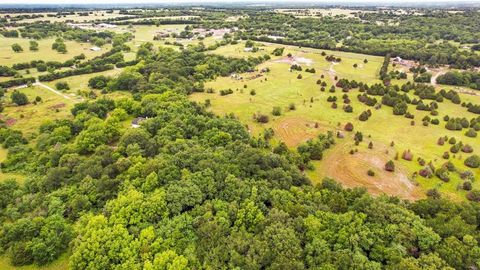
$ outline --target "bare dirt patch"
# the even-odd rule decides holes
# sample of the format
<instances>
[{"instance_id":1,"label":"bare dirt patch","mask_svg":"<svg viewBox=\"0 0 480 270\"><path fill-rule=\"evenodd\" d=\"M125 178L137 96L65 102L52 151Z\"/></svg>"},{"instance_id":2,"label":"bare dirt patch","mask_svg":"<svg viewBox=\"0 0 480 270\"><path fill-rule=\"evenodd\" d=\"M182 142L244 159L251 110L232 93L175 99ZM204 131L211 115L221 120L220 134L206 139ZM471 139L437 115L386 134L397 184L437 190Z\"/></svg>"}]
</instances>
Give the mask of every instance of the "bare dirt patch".
<instances>
[{"instance_id":1,"label":"bare dirt patch","mask_svg":"<svg viewBox=\"0 0 480 270\"><path fill-rule=\"evenodd\" d=\"M65 107L67 105L64 103L59 103L57 104L56 104L52 106L48 107L51 109L57 109Z\"/></svg>"},{"instance_id":2,"label":"bare dirt patch","mask_svg":"<svg viewBox=\"0 0 480 270\"><path fill-rule=\"evenodd\" d=\"M396 164L395 172L388 172L384 170L384 166L387 161L391 159L382 149L370 150L361 150L353 155L349 154L350 147L345 144L339 144L327 153L317 169L323 175L337 180L347 187L365 187L371 194L378 195L384 193L405 199L414 200L421 198L422 194L417 186L409 179L405 170L401 168ZM375 172L375 176L368 176L366 172L370 169Z\"/></svg>"},{"instance_id":3,"label":"bare dirt patch","mask_svg":"<svg viewBox=\"0 0 480 270\"><path fill-rule=\"evenodd\" d=\"M295 56L289 57L288 56L281 59L275 61L273 62L280 63L286 63L292 65L296 64L297 65L305 65L309 66L315 62L311 59L303 57L299 57Z\"/></svg>"},{"instance_id":4,"label":"bare dirt patch","mask_svg":"<svg viewBox=\"0 0 480 270\"><path fill-rule=\"evenodd\" d=\"M301 143L313 138L319 134L323 130L321 126L315 128L316 122L307 120L300 118L293 117L284 119L282 119L275 122L273 128L276 134L288 147L294 147Z\"/></svg>"}]
</instances>

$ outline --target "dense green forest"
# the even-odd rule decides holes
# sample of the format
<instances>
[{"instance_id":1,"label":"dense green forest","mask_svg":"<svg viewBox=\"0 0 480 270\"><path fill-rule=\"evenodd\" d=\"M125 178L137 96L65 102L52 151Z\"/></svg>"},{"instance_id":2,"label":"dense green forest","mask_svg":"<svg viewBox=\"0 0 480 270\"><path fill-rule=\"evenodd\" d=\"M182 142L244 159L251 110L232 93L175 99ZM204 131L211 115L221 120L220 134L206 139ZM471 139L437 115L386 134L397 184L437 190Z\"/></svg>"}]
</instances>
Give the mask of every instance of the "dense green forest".
<instances>
[{"instance_id":1,"label":"dense green forest","mask_svg":"<svg viewBox=\"0 0 480 270\"><path fill-rule=\"evenodd\" d=\"M300 18L290 15L271 12L245 12L249 15L235 22L229 22L214 20L203 22L204 27L210 28L229 27L238 27L239 31L235 33L238 38L256 40L326 49L331 49L375 55L384 55L388 54L414 60L431 65L443 65L447 64L457 68L480 67L480 55L470 50L460 50L453 42L464 44L478 44L480 40L479 30L480 20L480 13L475 11L455 14L439 11L420 15L396 15L388 13L364 13L354 18L334 18L330 17L312 18Z\"/></svg>"},{"instance_id":2,"label":"dense green forest","mask_svg":"<svg viewBox=\"0 0 480 270\"><path fill-rule=\"evenodd\" d=\"M22 187L13 180L0 183L1 251L9 256L14 265L47 264L69 250L71 269L380 269L474 269L480 266L480 249L479 244L480 206L473 202L455 203L441 198L440 194L432 193L428 199L410 202L384 196L374 198L363 189L344 189L332 179L313 187L302 172L304 164L334 143L331 134L319 136L311 145L304 146L298 155L281 144L273 148L266 138L252 138L244 126L233 117L220 117L206 111L204 105L190 102L186 96L193 91L203 91L203 82L216 77L250 69L264 59L241 60L206 54L192 50L153 49L147 44L146 50L139 50L136 65L126 68L118 77L107 82L107 91L127 90L134 93L134 98L125 98L115 101L104 98L77 104L72 110L74 120L59 120L45 123L41 126L35 146L29 146L20 132L5 128L0 130L0 143L10 151L2 166L3 171L25 171L29 176ZM128 115L146 118L137 129L125 129L120 126Z\"/></svg>"}]
</instances>

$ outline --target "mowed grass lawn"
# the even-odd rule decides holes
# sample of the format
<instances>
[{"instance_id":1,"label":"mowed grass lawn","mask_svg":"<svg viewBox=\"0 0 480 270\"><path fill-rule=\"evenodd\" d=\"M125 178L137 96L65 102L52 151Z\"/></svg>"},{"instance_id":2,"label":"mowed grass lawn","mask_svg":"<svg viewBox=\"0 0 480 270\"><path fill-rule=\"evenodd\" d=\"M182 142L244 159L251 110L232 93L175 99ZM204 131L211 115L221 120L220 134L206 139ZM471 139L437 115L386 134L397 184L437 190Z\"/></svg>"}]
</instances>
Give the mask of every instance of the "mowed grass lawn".
<instances>
[{"instance_id":1,"label":"mowed grass lawn","mask_svg":"<svg viewBox=\"0 0 480 270\"><path fill-rule=\"evenodd\" d=\"M30 39L20 38L5 38L0 35L0 65L11 66L16 63L29 62L33 60L56 61L63 62L83 53L89 59L102 54L111 49L111 45L107 45L103 46L101 51L91 51L90 49L94 45L87 43L81 43L74 41L65 41L68 52L64 54L54 51L51 47L55 40L54 38L43 39L37 41L39 44L39 51L29 51L29 43ZM16 43L20 44L23 48L23 52L17 53L13 52L11 46Z\"/></svg>"},{"instance_id":2,"label":"mowed grass lawn","mask_svg":"<svg viewBox=\"0 0 480 270\"><path fill-rule=\"evenodd\" d=\"M428 112L417 111L413 106L409 105L409 111L415 115L415 126L410 126L410 119L393 115L391 107L384 106L378 111L357 101L358 90L352 90L348 95L354 109L353 113L347 113L342 110L343 103L342 98L343 93L338 88L334 94L327 92L332 83L332 73L341 78L353 79L371 84L379 81L377 77L383 58L356 54L337 52L327 52L343 58L340 64L333 65L324 60L317 50L287 47L286 53L291 52L294 57L310 59L314 61L310 66L315 68L317 72L313 74L305 72L289 72L289 63L281 63L278 57L260 65L258 69L266 67L270 69L269 73L253 73L241 74L243 80L223 77L205 85L216 90L214 94L198 93L192 95L191 99L200 102L211 99L211 110L221 115L233 113L247 126L253 135L258 135L266 128L273 128L277 139L285 142L292 147L328 130L342 130L346 122L353 122L356 131L362 131L365 141L358 147L353 144L353 135L347 134L346 138L338 141L337 147L347 155L344 162L350 162L352 166L345 168L357 172L345 172L345 179L337 179L348 185L354 186L365 179L369 164L374 170L382 170L384 163L389 159L393 159L397 153L401 157L403 151L410 149L414 156L413 161L396 160L397 167L414 183L419 183L422 190L435 187L450 194L458 200L465 197L456 191L458 185L463 182L458 176L452 174L450 183L444 183L437 178L427 179L419 177L412 179L412 174L422 168L415 159L419 157L431 162L438 168L446 161L442 159L443 152L448 151L450 145L439 146L436 144L438 137L447 135L474 147L474 153L480 154L480 139L465 137L464 132L450 131L444 128L445 123L441 119L445 114L470 118L478 116L447 100L439 105L441 125L424 127L421 120ZM315 163L320 169L308 174L315 183L329 175L330 169L340 164ZM450 159L460 170L464 170L463 160L470 155L462 153ZM266 124L256 123L252 116L256 113L269 114L270 122ZM360 113L369 108L373 114L367 122L357 120ZM325 92L321 92L316 82L323 75L328 85ZM331 95L336 96L339 108L333 110L326 100ZM480 104L480 97L462 94L462 99ZM276 118L271 114L273 106L279 106L282 110L282 115ZM349 149L357 149L363 161L359 166L357 155L348 155ZM380 192L390 176L386 175L376 187ZM231 88L234 94L221 96L218 91ZM288 107L291 102L295 104L297 110L289 111ZM375 147L371 150L365 147L371 140ZM477 180L480 176L479 170L474 170ZM473 183L475 188L480 188L478 181ZM353 68L353 63L359 63L359 68ZM362 62L365 58L369 61L366 65ZM302 75L303 79L297 79L298 74ZM255 90L255 95L250 94L250 90ZM403 181L403 176L399 176L399 181ZM309 66L301 64L304 69ZM394 147L389 146L393 140ZM319 127L315 129L315 122ZM263 75L257 78L257 74Z\"/></svg>"}]
</instances>

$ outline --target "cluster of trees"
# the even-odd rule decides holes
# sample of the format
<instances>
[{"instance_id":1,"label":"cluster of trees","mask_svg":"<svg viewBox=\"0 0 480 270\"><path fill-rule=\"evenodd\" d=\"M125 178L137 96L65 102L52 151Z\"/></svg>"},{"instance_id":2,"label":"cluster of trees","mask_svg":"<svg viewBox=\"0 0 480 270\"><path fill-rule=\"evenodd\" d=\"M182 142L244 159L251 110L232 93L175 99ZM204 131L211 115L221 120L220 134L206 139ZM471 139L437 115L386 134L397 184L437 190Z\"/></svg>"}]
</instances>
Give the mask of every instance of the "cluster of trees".
<instances>
[{"instance_id":1,"label":"cluster of trees","mask_svg":"<svg viewBox=\"0 0 480 270\"><path fill-rule=\"evenodd\" d=\"M35 82L35 78L29 77L27 78L18 78L0 82L0 88L8 88L12 87L17 86L34 83Z\"/></svg>"},{"instance_id":2,"label":"cluster of trees","mask_svg":"<svg viewBox=\"0 0 480 270\"><path fill-rule=\"evenodd\" d=\"M246 40L259 40L288 45L295 45L323 49L338 50L382 56L389 54L396 55L406 59L416 60L423 64L434 65L450 65L454 67L463 69L474 66L480 66L480 55L468 50L461 50L459 46L447 41L456 41L462 43L478 43L480 39L476 25L480 20L480 15L473 12L464 12L453 14L442 12L420 16L413 14L403 14L399 15L382 13L371 14L360 12L357 18L333 17L327 16L319 18L299 18L293 15L249 10L244 18L234 22L229 22L220 17L215 20L202 20L202 27L207 28L237 27L241 29L235 33L235 37ZM282 39L271 38L271 36L282 36ZM289 31L285 31L285 25L289 25Z\"/></svg>"},{"instance_id":3,"label":"cluster of trees","mask_svg":"<svg viewBox=\"0 0 480 270\"><path fill-rule=\"evenodd\" d=\"M52 45L52 50L55 50L60 53L67 53L67 49L66 44L65 44L63 39L58 37Z\"/></svg>"},{"instance_id":4,"label":"cluster of trees","mask_svg":"<svg viewBox=\"0 0 480 270\"><path fill-rule=\"evenodd\" d=\"M33 60L29 62L22 62L13 64L12 68L15 70L22 70L26 69L35 68L38 70L36 71L43 72L49 70L54 71L52 70L58 69L64 67L71 67L77 64L82 60L83 60L87 57L82 53L82 54L75 56L71 59L64 61L66 62L51 61L37 60Z\"/></svg>"},{"instance_id":5,"label":"cluster of trees","mask_svg":"<svg viewBox=\"0 0 480 270\"><path fill-rule=\"evenodd\" d=\"M59 72L53 72L39 76L39 81L52 81L58 79L84 74L94 73L114 69L114 65L117 65L122 63L126 63L123 58L122 47L117 46L117 47L112 48L112 50L94 58L80 63L75 58L64 63L65 64L75 63L76 60L77 62L75 65L77 68ZM130 65L136 64L137 61L127 63Z\"/></svg>"},{"instance_id":6,"label":"cluster of trees","mask_svg":"<svg viewBox=\"0 0 480 270\"><path fill-rule=\"evenodd\" d=\"M442 84L451 85L464 86L469 87L473 89L480 90L480 72L470 71L465 71L461 72L455 71L450 71L437 77L437 83Z\"/></svg>"},{"instance_id":7,"label":"cluster of trees","mask_svg":"<svg viewBox=\"0 0 480 270\"><path fill-rule=\"evenodd\" d=\"M310 139L306 142L297 146L297 150L301 157L302 161L300 168L304 168L308 165L311 160L321 160L323 156L323 152L329 148L334 144L334 137L332 132L328 132L327 134L321 134L314 139Z\"/></svg>"}]
</instances>

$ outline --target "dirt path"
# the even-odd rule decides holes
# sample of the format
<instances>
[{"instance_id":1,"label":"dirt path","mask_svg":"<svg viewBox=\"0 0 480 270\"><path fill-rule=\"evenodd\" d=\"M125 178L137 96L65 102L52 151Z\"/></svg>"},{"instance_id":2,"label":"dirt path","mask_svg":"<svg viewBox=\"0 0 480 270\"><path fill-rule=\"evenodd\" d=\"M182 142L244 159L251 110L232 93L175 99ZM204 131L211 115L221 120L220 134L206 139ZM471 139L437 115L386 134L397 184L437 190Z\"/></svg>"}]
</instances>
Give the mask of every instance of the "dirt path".
<instances>
[{"instance_id":1,"label":"dirt path","mask_svg":"<svg viewBox=\"0 0 480 270\"><path fill-rule=\"evenodd\" d=\"M318 172L325 176L335 179L347 187L365 187L371 194L378 195L384 193L391 195L398 196L403 199L414 200L421 198L423 196L420 189L409 179L407 172L397 164L395 172L388 172L384 170L384 164L391 158L383 152L387 149L376 144L376 148L372 150L361 150L353 155L349 154L350 145L341 143L336 145L333 149L329 150L317 168ZM372 169L376 174L372 177L367 175L367 169Z\"/></svg>"},{"instance_id":2,"label":"dirt path","mask_svg":"<svg viewBox=\"0 0 480 270\"><path fill-rule=\"evenodd\" d=\"M327 71L334 86L335 84L335 80L336 72L333 67L337 64L332 62L331 62Z\"/></svg>"},{"instance_id":3,"label":"dirt path","mask_svg":"<svg viewBox=\"0 0 480 270\"><path fill-rule=\"evenodd\" d=\"M61 96L66 99L70 100L74 102L79 102L79 100L73 99L73 98L58 91L54 89L49 86L42 83L37 80L36 82L31 85L36 86L38 86L48 90L56 94ZM26 88L29 86L27 85L23 85L13 88L15 89L19 89Z\"/></svg>"},{"instance_id":4,"label":"dirt path","mask_svg":"<svg viewBox=\"0 0 480 270\"><path fill-rule=\"evenodd\" d=\"M438 85L436 80L437 80L438 77L446 73L446 71L442 69L442 70L439 71L433 74L432 78L431 76L431 82L430 82L435 88Z\"/></svg>"}]
</instances>

